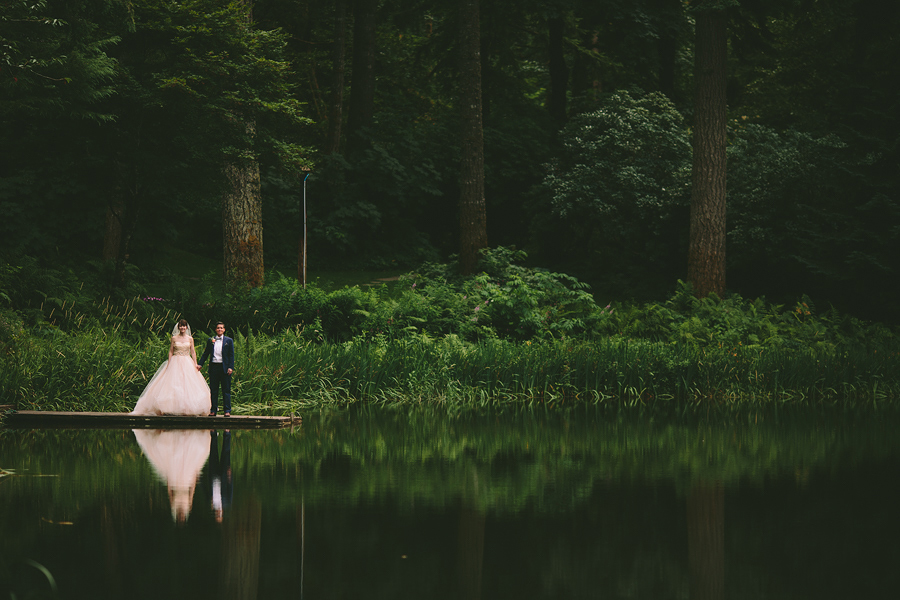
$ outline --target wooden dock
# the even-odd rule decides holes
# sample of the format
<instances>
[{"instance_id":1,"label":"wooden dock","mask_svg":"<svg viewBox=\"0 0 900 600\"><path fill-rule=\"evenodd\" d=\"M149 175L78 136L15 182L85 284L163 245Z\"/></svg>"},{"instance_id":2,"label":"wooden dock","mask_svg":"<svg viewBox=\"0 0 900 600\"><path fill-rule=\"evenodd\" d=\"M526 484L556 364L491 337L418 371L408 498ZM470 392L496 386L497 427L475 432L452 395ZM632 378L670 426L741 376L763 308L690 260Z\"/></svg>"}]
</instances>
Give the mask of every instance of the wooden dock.
<instances>
[{"instance_id":1,"label":"wooden dock","mask_svg":"<svg viewBox=\"0 0 900 600\"><path fill-rule=\"evenodd\" d=\"M156 416L138 415L127 413L93 412L21 411L11 410L3 414L2 422L5 427L23 428L150 429L272 429L300 425L302 419L298 416L269 416L235 415L228 417L191 416L169 415Z\"/></svg>"}]
</instances>

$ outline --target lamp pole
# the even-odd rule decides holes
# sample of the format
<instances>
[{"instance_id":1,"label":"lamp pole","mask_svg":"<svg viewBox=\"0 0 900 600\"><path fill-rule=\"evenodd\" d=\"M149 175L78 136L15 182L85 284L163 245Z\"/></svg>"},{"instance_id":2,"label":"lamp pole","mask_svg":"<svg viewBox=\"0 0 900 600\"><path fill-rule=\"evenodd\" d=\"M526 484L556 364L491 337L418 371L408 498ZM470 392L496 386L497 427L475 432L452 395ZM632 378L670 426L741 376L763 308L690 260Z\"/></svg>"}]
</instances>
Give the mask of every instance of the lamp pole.
<instances>
[{"instance_id":1,"label":"lamp pole","mask_svg":"<svg viewBox=\"0 0 900 600\"><path fill-rule=\"evenodd\" d=\"M302 236L300 248L300 260L298 266L298 275L304 289L306 288L307 278L307 212L306 191L307 187L306 182L311 173L306 173L303 180L303 198L302 215L303 223Z\"/></svg>"}]
</instances>

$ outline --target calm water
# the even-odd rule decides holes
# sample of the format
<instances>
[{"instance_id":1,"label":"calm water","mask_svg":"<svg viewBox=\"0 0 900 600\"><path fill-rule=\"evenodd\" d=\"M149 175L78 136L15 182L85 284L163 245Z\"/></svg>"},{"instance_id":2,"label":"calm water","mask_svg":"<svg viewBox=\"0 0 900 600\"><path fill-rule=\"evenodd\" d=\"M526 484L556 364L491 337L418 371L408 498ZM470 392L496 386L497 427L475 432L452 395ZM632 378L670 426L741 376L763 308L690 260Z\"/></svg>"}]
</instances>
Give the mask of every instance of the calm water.
<instances>
[{"instance_id":1,"label":"calm water","mask_svg":"<svg viewBox=\"0 0 900 600\"><path fill-rule=\"evenodd\" d=\"M309 414L295 430L267 431L0 430L0 598L506 599L631 598L894 598L900 588L899 437L896 418L758 416L675 423L586 412L472 415L403 410Z\"/></svg>"}]
</instances>

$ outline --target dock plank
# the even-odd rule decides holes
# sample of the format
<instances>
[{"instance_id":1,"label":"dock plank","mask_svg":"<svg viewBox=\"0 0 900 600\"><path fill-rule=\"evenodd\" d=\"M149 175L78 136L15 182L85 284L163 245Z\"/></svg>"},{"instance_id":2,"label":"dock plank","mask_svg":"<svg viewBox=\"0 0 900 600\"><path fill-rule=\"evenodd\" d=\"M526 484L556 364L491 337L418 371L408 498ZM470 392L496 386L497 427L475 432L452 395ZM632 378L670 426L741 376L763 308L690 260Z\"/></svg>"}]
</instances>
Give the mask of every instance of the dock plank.
<instances>
[{"instance_id":1,"label":"dock plank","mask_svg":"<svg viewBox=\"0 0 900 600\"><path fill-rule=\"evenodd\" d=\"M136 415L128 413L94 412L22 411L13 410L3 414L3 424L8 427L19 428L111 428L138 429L267 429L280 428L301 424L301 419L297 416L272 416L234 415L230 417L218 416L214 417L204 416L164 415L158 416Z\"/></svg>"}]
</instances>

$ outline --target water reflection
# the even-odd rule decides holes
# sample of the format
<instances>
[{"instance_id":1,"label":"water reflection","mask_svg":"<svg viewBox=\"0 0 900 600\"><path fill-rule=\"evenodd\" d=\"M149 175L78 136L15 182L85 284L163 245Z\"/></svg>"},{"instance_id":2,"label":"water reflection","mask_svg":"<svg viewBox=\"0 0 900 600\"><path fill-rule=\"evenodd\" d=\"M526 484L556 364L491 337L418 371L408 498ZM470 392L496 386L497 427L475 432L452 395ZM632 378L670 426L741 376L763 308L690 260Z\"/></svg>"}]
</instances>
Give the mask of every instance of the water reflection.
<instances>
[{"instance_id":1,"label":"water reflection","mask_svg":"<svg viewBox=\"0 0 900 600\"><path fill-rule=\"evenodd\" d=\"M438 600L525 598L811 598L884 597L895 590L900 520L895 504L900 491L893 475L900 466L900 429L890 420L816 420L704 423L633 421L583 413L456 415L410 411L360 411L306 416L297 430L216 432L0 431L0 467L16 474L0 478L0 599L10 597L4 577L39 573L27 560L44 565L66 598L430 598ZM179 479L174 455L195 460ZM25 598L40 585L15 587L16 597ZM164 489L185 489L170 500ZM176 505L186 508L180 525Z\"/></svg>"},{"instance_id":2,"label":"water reflection","mask_svg":"<svg viewBox=\"0 0 900 600\"><path fill-rule=\"evenodd\" d=\"M687 514L689 565L690 575L690 599L695 600L721 600L724 596L725 564L725 552L724 485L720 482L698 481L691 487L686 500Z\"/></svg>"},{"instance_id":3,"label":"water reflection","mask_svg":"<svg viewBox=\"0 0 900 600\"><path fill-rule=\"evenodd\" d=\"M231 506L233 492L233 475L231 467L231 434L230 430L224 430L222 436L223 440L221 454L218 449L218 431L212 429L209 433L209 466L206 479L207 483L206 487L215 520L220 523L223 521L225 509Z\"/></svg>"},{"instance_id":4,"label":"water reflection","mask_svg":"<svg viewBox=\"0 0 900 600\"><path fill-rule=\"evenodd\" d=\"M209 435L205 430L137 430L132 431L144 455L148 460L161 481L166 484L173 518L177 523L185 523L191 511L196 487L203 468L210 454Z\"/></svg>"}]
</instances>

